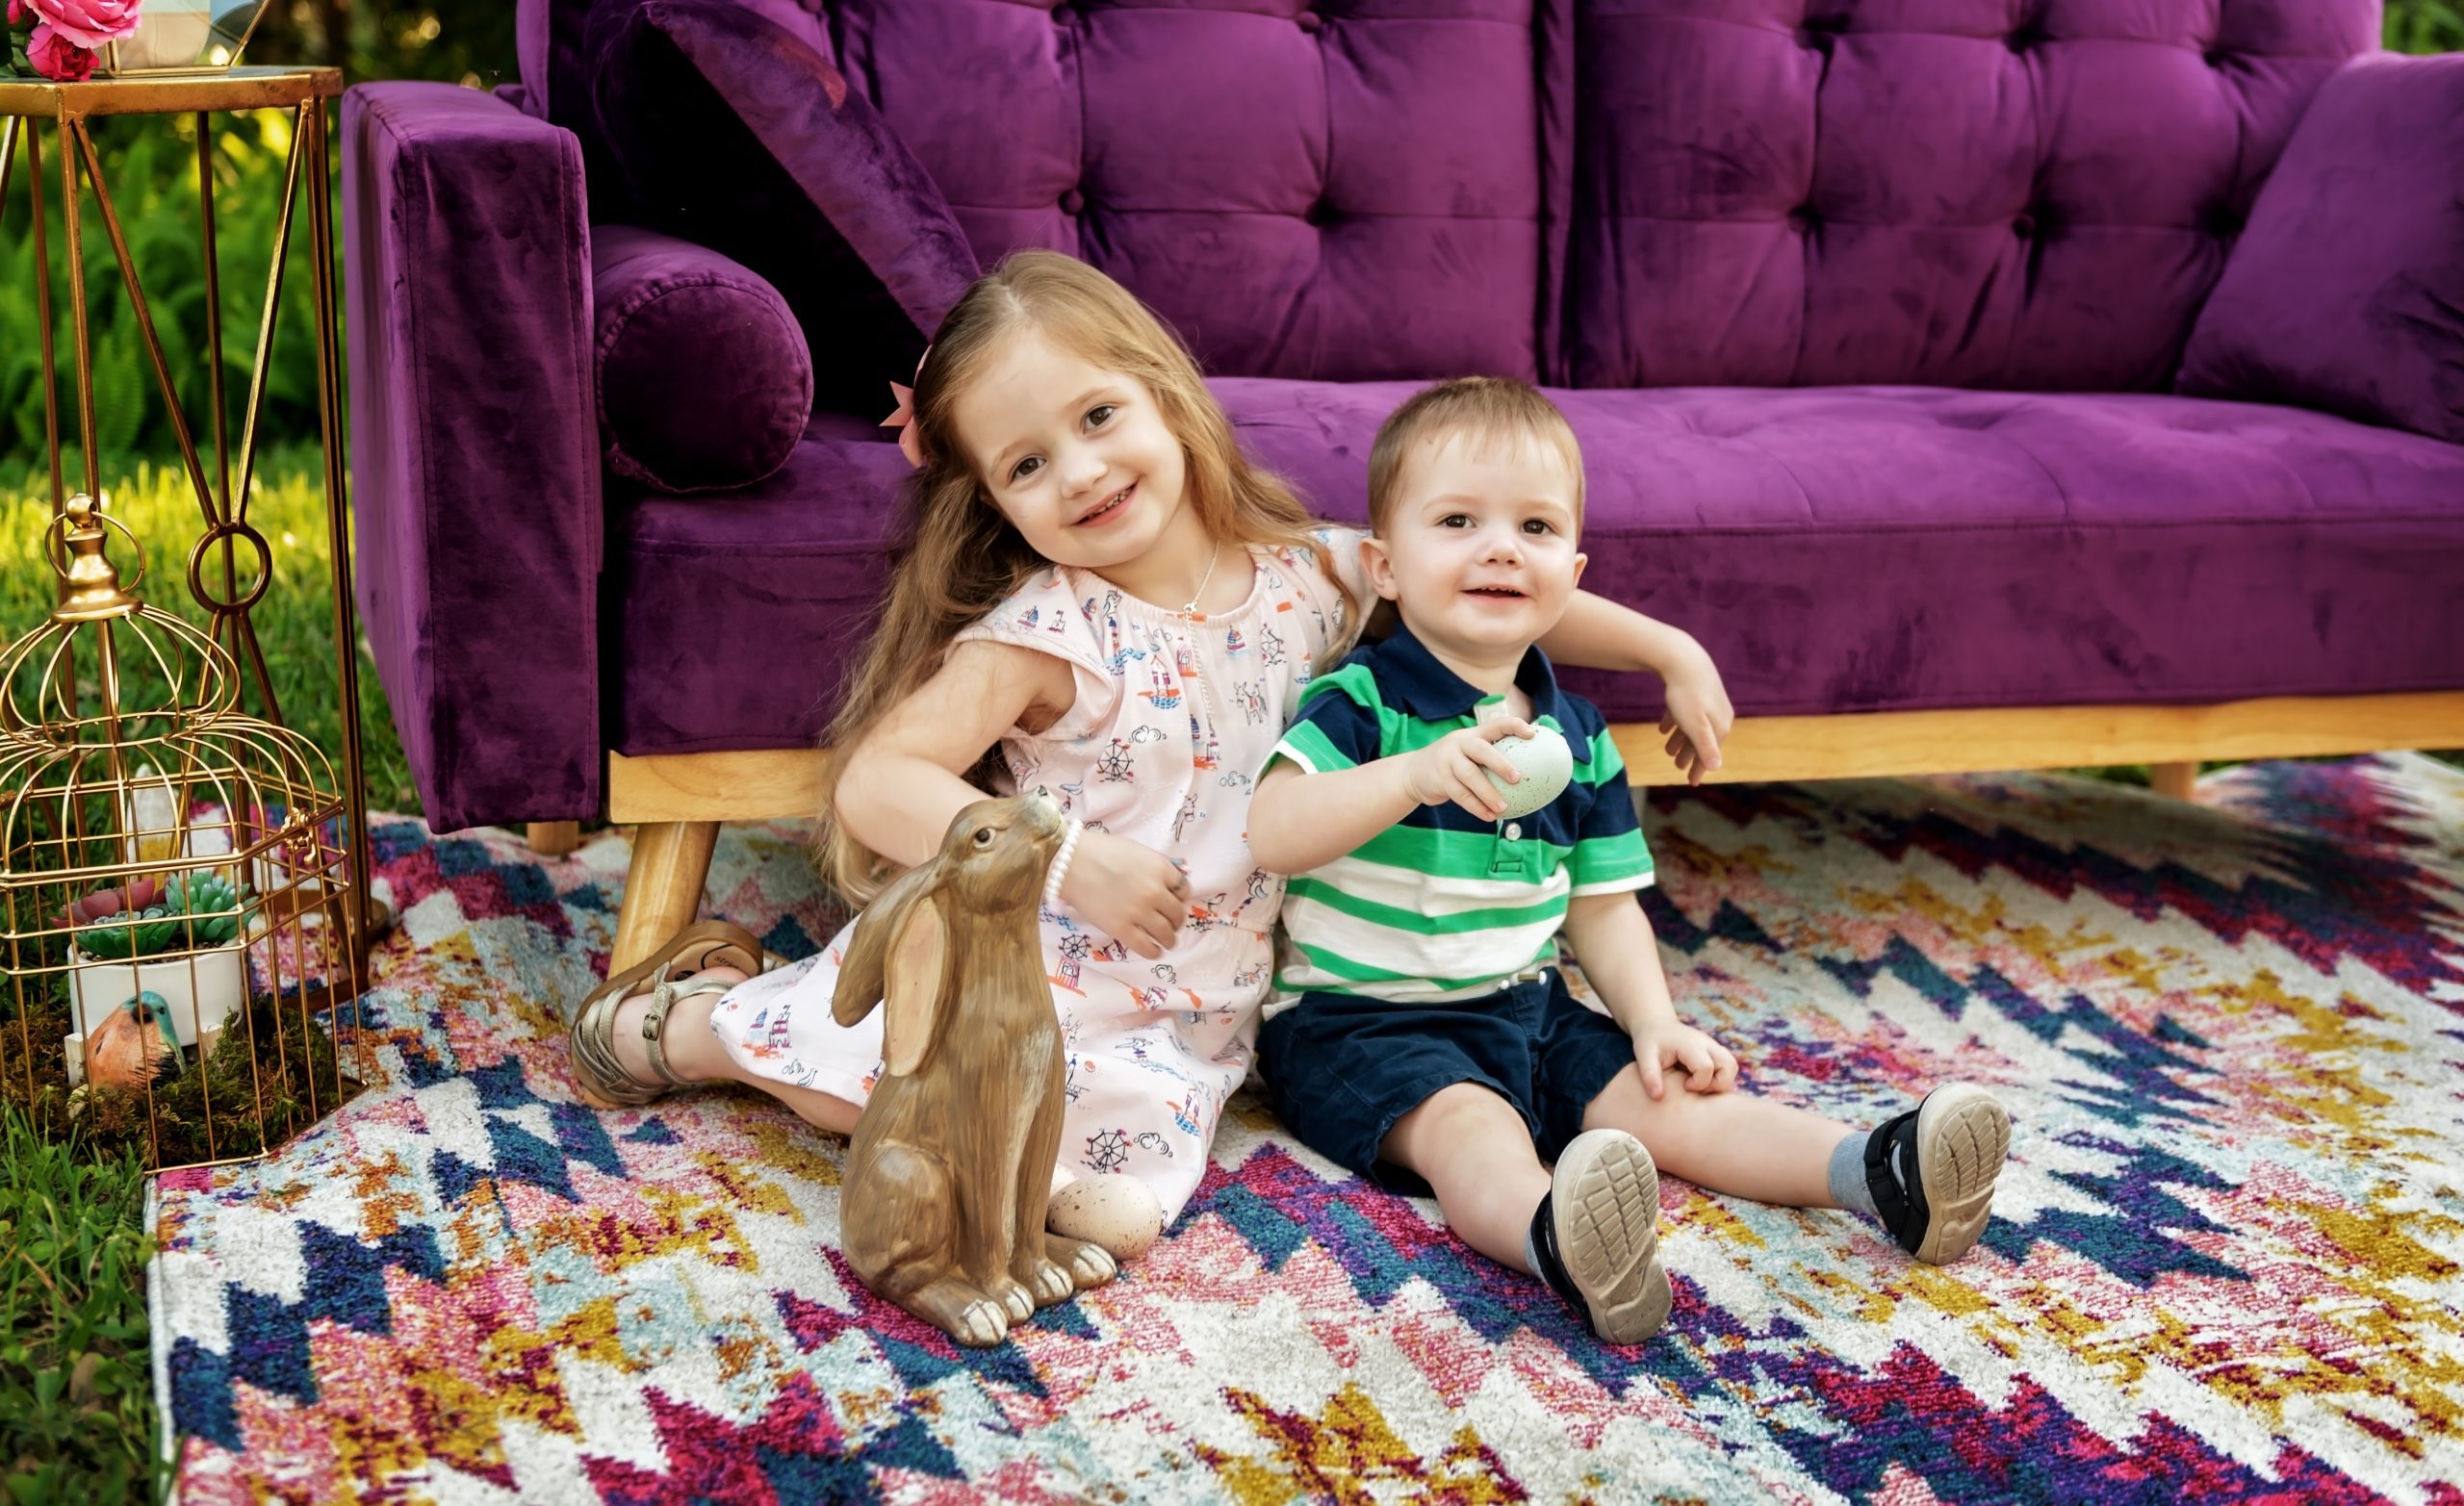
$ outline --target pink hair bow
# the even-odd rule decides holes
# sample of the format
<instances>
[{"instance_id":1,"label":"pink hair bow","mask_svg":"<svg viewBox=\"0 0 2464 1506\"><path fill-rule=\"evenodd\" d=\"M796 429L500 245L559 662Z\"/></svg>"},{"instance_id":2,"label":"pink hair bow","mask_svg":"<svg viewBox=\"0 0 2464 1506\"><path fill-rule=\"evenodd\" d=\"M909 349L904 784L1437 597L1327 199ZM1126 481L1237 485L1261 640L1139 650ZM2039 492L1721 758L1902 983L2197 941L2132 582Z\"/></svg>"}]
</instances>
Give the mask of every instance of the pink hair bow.
<instances>
[{"instance_id":1,"label":"pink hair bow","mask_svg":"<svg viewBox=\"0 0 2464 1506\"><path fill-rule=\"evenodd\" d=\"M898 444L902 452L913 468L922 469L925 464L925 456L913 423L913 388L891 381L889 385L897 401L896 410L881 422L880 426L899 429ZM930 346L920 358L915 371L918 379Z\"/></svg>"}]
</instances>

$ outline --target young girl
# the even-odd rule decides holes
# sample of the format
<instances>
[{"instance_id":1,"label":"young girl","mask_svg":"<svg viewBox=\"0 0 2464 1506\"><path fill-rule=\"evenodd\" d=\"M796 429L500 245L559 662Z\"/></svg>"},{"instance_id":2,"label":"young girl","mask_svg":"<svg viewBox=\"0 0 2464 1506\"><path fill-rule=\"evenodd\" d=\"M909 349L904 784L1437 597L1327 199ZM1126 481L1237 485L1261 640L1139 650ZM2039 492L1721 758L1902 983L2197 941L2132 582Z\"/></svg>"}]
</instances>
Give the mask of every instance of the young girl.
<instances>
[{"instance_id":1,"label":"young girl","mask_svg":"<svg viewBox=\"0 0 2464 1506\"><path fill-rule=\"evenodd\" d=\"M1046 965L1065 1041L1067 1111L1058 1186L1086 1173L1126 1173L1101 1189L1150 1192L1149 1228L1170 1223L1199 1183L1224 1102L1246 1073L1272 968L1272 931L1284 885L1253 861L1245 839L1250 790L1313 674L1348 648L1363 600L1356 532L1316 526L1286 487L1246 461L1193 360L1145 307L1104 274L1057 253L1024 252L978 282L950 312L916 376L907 445L921 468L911 494L909 530L878 629L827 739L834 758L818 834L826 876L855 904L936 852L955 812L990 791L1044 790L1079 827L1040 917ZM645 1103L675 1086L710 1078L744 1082L778 1096L818 1128L849 1134L881 1065L880 1012L851 1030L834 1023L830 1003L847 932L802 964L760 975L759 945L738 927L702 922L592 994L577 1012L571 1050L583 1097L601 1106ZM1695 778L1713 766L1731 716L1715 669L1691 638L1594 597L1578 597L1548 650L1572 663L1656 670L1669 683L1671 751ZM1074 1199L1056 1199L1054 1230L1134 1252L1069 1219Z\"/></svg>"}]
</instances>

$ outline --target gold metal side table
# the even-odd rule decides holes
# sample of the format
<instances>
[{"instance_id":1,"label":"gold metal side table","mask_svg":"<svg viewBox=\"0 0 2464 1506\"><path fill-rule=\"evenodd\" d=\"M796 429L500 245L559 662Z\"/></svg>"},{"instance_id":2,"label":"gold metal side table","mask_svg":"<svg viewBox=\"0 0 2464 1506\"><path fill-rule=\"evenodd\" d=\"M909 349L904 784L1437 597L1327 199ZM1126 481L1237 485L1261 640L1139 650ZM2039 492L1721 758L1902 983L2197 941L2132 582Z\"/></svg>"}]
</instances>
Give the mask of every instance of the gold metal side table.
<instances>
[{"instance_id":1,"label":"gold metal side table","mask_svg":"<svg viewBox=\"0 0 2464 1506\"><path fill-rule=\"evenodd\" d=\"M391 925L393 916L368 890L371 872L355 653L358 638L341 440L341 374L336 304L328 106L342 91L336 68L238 67L190 73L72 83L0 79L0 215L9 209L8 188L21 140L29 192L52 509L58 518L66 508L52 278L43 191L45 135L50 135L59 177L83 493L101 496L80 182L90 192L175 435L204 525L186 560L189 591L211 617L208 631L253 683L267 720L284 722L249 613L272 581L273 551L246 518L262 411L301 177L306 177L322 478L332 560L334 631L351 890L356 896L348 956L363 980L369 941ZM206 292L206 384L212 410L212 466L209 470L169 366L95 146L90 123L103 116L192 115L200 170L198 221ZM290 112L294 127L238 448L231 444L222 345L221 290L218 261L211 115L269 109ZM256 577L242 587L238 555L243 547L256 553Z\"/></svg>"}]
</instances>

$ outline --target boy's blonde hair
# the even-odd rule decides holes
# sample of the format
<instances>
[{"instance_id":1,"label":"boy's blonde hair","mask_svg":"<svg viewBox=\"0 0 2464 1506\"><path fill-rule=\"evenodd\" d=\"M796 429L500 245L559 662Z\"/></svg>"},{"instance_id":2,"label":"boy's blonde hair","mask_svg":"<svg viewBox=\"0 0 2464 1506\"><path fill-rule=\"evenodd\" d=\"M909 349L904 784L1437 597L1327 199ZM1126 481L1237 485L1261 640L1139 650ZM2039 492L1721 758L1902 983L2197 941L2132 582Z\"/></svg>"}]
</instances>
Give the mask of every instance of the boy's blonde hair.
<instances>
[{"instance_id":1,"label":"boy's blonde hair","mask_svg":"<svg viewBox=\"0 0 2464 1506\"><path fill-rule=\"evenodd\" d=\"M914 383L911 422L926 461L907 485L891 575L868 647L848 676L838 711L825 734L826 758L815 839L822 875L852 904L865 904L897 870L848 834L834 809L840 761L891 709L939 671L954 637L1048 566L990 500L955 430L955 405L1014 333L1031 327L1097 368L1138 378L1151 391L1185 457L1185 497L1212 536L1225 543L1311 548L1309 513L1279 479L1249 462L1188 350L1148 308L1108 275L1065 255L1030 249L1014 254L970 287L943 320ZM968 777L984 787L1000 765L989 749Z\"/></svg>"},{"instance_id":2,"label":"boy's blonde hair","mask_svg":"<svg viewBox=\"0 0 2464 1506\"><path fill-rule=\"evenodd\" d=\"M1370 527L1382 536L1397 501L1404 465L1419 446L1434 448L1458 437L1479 452L1494 445L1530 441L1557 450L1573 481L1574 521L1579 529L1584 504L1584 471L1578 444L1562 411L1531 385L1516 378L1475 376L1446 381L1421 391L1385 420L1373 440L1369 474Z\"/></svg>"}]
</instances>

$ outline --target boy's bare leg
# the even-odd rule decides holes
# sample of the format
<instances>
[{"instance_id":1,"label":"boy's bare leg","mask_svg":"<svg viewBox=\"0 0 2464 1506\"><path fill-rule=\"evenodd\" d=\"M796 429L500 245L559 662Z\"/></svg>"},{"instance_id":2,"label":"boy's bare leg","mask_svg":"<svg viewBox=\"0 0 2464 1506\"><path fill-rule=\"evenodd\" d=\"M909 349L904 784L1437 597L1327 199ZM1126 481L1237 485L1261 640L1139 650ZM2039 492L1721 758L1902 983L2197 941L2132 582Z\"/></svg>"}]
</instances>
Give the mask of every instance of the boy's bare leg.
<instances>
[{"instance_id":1,"label":"boy's bare leg","mask_svg":"<svg viewBox=\"0 0 2464 1506\"><path fill-rule=\"evenodd\" d=\"M1810 1111L1737 1090L1707 1095L1685 1090L1681 1069L1666 1074L1664 1096L1655 1103L1643 1088L1639 1068L1630 1063L1593 1101L1584 1114L1583 1129L1621 1129L1640 1139L1660 1170L1710 1190L1781 1206L1836 1209L1826 1179L1831 1157L1840 1141L1858 1131Z\"/></svg>"},{"instance_id":2,"label":"boy's bare leg","mask_svg":"<svg viewBox=\"0 0 2464 1506\"><path fill-rule=\"evenodd\" d=\"M1478 1253L1519 1271L1532 1274L1525 1244L1536 1208L1551 1192L1551 1174L1540 1162L1524 1120L1507 1101L1484 1086L1461 1082L1437 1092L1400 1118L1380 1144L1383 1158L1417 1173L1430 1184L1450 1228Z\"/></svg>"},{"instance_id":3,"label":"boy's bare leg","mask_svg":"<svg viewBox=\"0 0 2464 1506\"><path fill-rule=\"evenodd\" d=\"M2008 1154L2011 1119L1989 1091L1971 1084L1947 1084L1931 1092L1908 1114L1871 1132L1856 1130L1812 1112L1738 1091L1703 1095L1682 1090L1681 1075L1671 1073L1663 1098L1655 1104L1644 1092L1637 1067L1629 1065L1586 1110L1585 1127L1623 1130L1643 1143L1658 1166L1707 1189L1779 1206L1851 1210L1878 1221L1914 1259L1931 1264L1959 1259L1974 1245L1989 1222L1994 1187ZM1897 1131L1883 1181L1864 1162L1880 1134Z\"/></svg>"},{"instance_id":4,"label":"boy's bare leg","mask_svg":"<svg viewBox=\"0 0 2464 1506\"><path fill-rule=\"evenodd\" d=\"M1628 1133L1590 1134L1577 1137L1554 1171L1542 1166L1522 1117L1507 1101L1486 1087L1458 1083L1433 1095L1400 1119L1380 1145L1383 1158L1411 1168L1431 1184L1449 1225L1471 1248L1510 1268L1541 1277L1604 1340L1620 1344L1639 1342L1662 1326L1671 1305L1671 1289L1656 1248L1657 1181L1647 1153Z\"/></svg>"}]
</instances>

